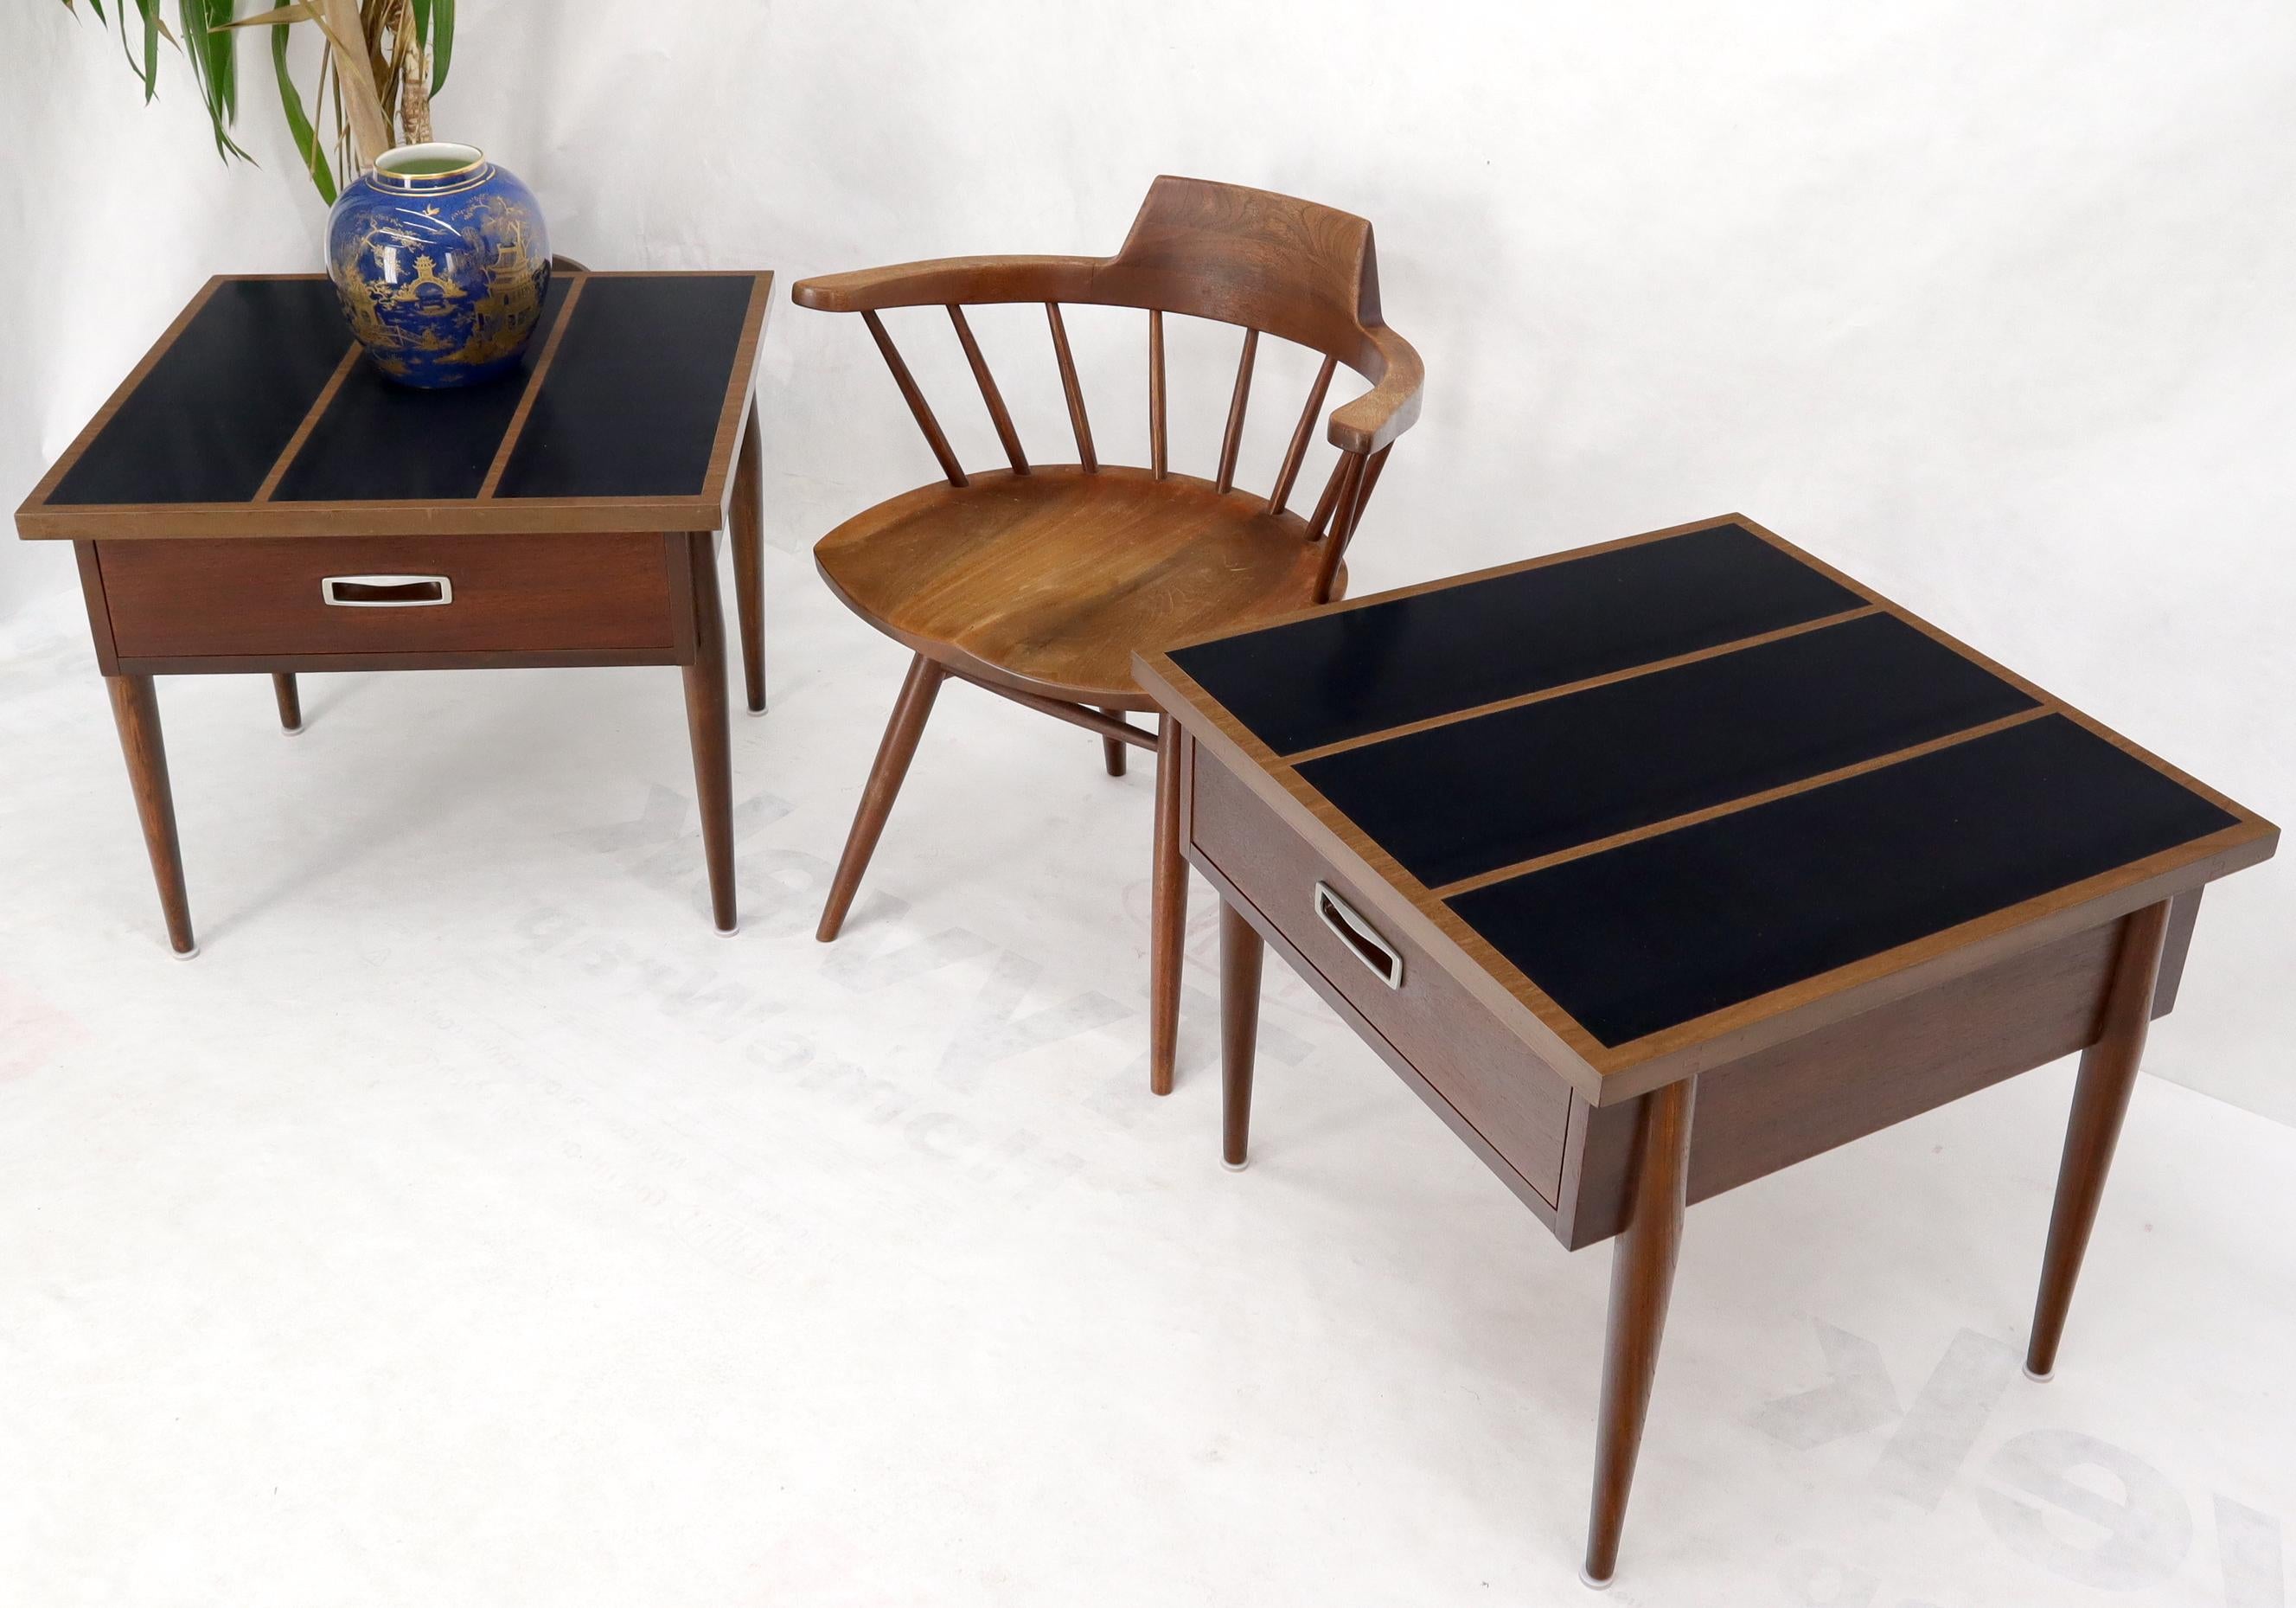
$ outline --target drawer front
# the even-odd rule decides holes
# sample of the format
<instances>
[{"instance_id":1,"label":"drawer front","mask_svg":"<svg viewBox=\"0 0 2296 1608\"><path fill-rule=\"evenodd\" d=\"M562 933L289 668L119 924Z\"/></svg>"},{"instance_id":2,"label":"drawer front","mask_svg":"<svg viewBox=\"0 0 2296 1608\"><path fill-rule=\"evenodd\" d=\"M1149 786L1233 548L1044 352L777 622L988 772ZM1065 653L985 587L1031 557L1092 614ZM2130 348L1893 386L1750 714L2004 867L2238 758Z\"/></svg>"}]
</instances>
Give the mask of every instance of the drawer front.
<instances>
[{"instance_id":1,"label":"drawer front","mask_svg":"<svg viewBox=\"0 0 2296 1608\"><path fill-rule=\"evenodd\" d=\"M413 652L557 652L668 649L675 640L666 543L659 535L582 535L463 537L368 537L99 542L97 554L116 650L123 658Z\"/></svg>"},{"instance_id":2,"label":"drawer front","mask_svg":"<svg viewBox=\"0 0 2296 1608\"><path fill-rule=\"evenodd\" d=\"M1193 767L1191 842L1454 1109L1550 1203L1557 1199L1570 1099L1569 1086L1490 1014L1489 1010L1376 913L1376 908L1208 751L1197 744Z\"/></svg>"}]
</instances>

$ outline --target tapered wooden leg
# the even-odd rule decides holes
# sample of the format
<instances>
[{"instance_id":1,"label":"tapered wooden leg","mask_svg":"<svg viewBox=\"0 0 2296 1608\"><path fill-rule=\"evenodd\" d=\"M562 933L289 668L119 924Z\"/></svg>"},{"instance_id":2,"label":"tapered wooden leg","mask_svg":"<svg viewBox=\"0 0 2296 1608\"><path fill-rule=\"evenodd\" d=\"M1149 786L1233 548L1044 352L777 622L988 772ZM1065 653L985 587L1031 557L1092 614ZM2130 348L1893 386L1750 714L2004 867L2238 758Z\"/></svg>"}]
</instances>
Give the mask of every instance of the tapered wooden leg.
<instances>
[{"instance_id":1,"label":"tapered wooden leg","mask_svg":"<svg viewBox=\"0 0 2296 1608\"><path fill-rule=\"evenodd\" d=\"M2025 1367L2028 1377L2044 1382L2052 1376L2069 1307L2136 1078L2147 1031L2169 918L2166 902L2132 913L2124 924L2103 1008L2101 1036L2082 1055L2072 1103Z\"/></svg>"},{"instance_id":2,"label":"tapered wooden leg","mask_svg":"<svg viewBox=\"0 0 2296 1608\"><path fill-rule=\"evenodd\" d=\"M719 933L730 935L739 931L731 814L731 775L724 633L716 566L714 532L700 532L688 536L696 621L695 661L684 667L685 699L714 921Z\"/></svg>"},{"instance_id":3,"label":"tapered wooden leg","mask_svg":"<svg viewBox=\"0 0 2296 1608\"><path fill-rule=\"evenodd\" d=\"M1121 777L1127 774L1127 744L1118 739L1103 738L1104 765L1107 774L1112 777ZM1107 710L1103 711L1115 718L1123 718L1122 711Z\"/></svg>"},{"instance_id":4,"label":"tapered wooden leg","mask_svg":"<svg viewBox=\"0 0 2296 1608\"><path fill-rule=\"evenodd\" d=\"M920 654L914 659L881 743L852 825L816 934L818 941L828 942L837 937L906 773L947 670L938 662Z\"/></svg>"},{"instance_id":5,"label":"tapered wooden leg","mask_svg":"<svg viewBox=\"0 0 2296 1608\"><path fill-rule=\"evenodd\" d=\"M1160 727L1152 887L1151 975L1151 1086L1152 1094L1168 1095L1173 1087L1187 895L1187 865L1179 842L1180 769L1180 726L1168 714L1162 716Z\"/></svg>"},{"instance_id":6,"label":"tapered wooden leg","mask_svg":"<svg viewBox=\"0 0 2296 1608\"><path fill-rule=\"evenodd\" d=\"M296 675L290 673L275 673L272 677L281 724L283 731L290 734L299 734L304 727Z\"/></svg>"},{"instance_id":7,"label":"tapered wooden leg","mask_svg":"<svg viewBox=\"0 0 2296 1608\"><path fill-rule=\"evenodd\" d=\"M1614 1572L1627 1504L1647 1413L1682 1231L1695 1080L1685 1079L1645 1095L1636 1134L1629 1221L1615 1243L1593 1495L1583 1581L1597 1589L1609 1584Z\"/></svg>"},{"instance_id":8,"label":"tapered wooden leg","mask_svg":"<svg viewBox=\"0 0 2296 1608\"><path fill-rule=\"evenodd\" d=\"M179 958L190 958L199 952L190 916L160 716L152 677L138 675L105 677L172 948Z\"/></svg>"},{"instance_id":9,"label":"tapered wooden leg","mask_svg":"<svg viewBox=\"0 0 2296 1608\"><path fill-rule=\"evenodd\" d=\"M731 496L729 528L736 595L737 618L745 680L747 707L753 715L766 710L765 670L762 624L762 500L758 409L752 400L735 469Z\"/></svg>"},{"instance_id":10,"label":"tapered wooden leg","mask_svg":"<svg viewBox=\"0 0 2296 1608\"><path fill-rule=\"evenodd\" d=\"M1221 903L1220 939L1223 1095L1223 1160L1231 1170L1242 1170L1247 1163L1249 1130L1265 941L1236 907L1224 898Z\"/></svg>"}]
</instances>

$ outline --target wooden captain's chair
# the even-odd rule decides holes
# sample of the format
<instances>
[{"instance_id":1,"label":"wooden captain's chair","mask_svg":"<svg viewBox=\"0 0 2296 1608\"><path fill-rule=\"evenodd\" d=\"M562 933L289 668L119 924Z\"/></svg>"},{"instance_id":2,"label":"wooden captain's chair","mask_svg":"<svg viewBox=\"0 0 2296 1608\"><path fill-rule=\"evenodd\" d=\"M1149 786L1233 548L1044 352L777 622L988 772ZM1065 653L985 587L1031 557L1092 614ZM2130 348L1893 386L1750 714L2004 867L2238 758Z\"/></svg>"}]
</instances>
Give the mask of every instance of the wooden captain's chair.
<instances>
[{"instance_id":1,"label":"wooden captain's chair","mask_svg":"<svg viewBox=\"0 0 2296 1608\"><path fill-rule=\"evenodd\" d=\"M823 942L839 934L942 682L952 676L1102 735L1108 772L1122 775L1124 744L1159 750L1152 909L1151 1084L1161 1095L1172 1085L1186 890L1174 726L1153 736L1122 714L1153 708L1132 679L1132 655L1327 600L1344 590L1342 558L1395 440L1417 416L1423 369L1415 351L1382 320L1371 225L1350 214L1264 191L1167 176L1154 181L1123 246L1113 257L1016 256L950 258L812 278L793 287L798 306L862 316L945 477L855 515L816 545L817 568L842 602L915 653L861 799L818 928ZM1147 312L1150 436L1146 467L1110 464L1099 457L1061 311L1062 303L1128 307ZM968 304L1043 303L1074 438L1074 464L1031 462L964 313ZM1240 325L1242 348L1216 475L1207 480L1168 466L1163 319L1173 313ZM993 471L964 470L879 316L886 308L945 307L1008 462ZM1257 352L1263 334L1310 348L1324 357L1270 492L1263 497L1233 483ZM1341 454L1310 516L1289 511L1295 480L1336 369L1344 365L1373 387L1330 414L1326 434Z\"/></svg>"}]
</instances>

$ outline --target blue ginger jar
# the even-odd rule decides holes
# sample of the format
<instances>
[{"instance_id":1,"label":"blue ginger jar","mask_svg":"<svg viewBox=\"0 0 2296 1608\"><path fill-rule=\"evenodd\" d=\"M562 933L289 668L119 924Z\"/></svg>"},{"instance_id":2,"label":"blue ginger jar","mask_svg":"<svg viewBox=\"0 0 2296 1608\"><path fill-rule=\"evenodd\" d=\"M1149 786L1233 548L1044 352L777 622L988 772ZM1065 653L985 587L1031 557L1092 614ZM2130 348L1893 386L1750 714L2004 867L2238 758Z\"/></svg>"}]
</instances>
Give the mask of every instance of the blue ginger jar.
<instances>
[{"instance_id":1,"label":"blue ginger jar","mask_svg":"<svg viewBox=\"0 0 2296 1608\"><path fill-rule=\"evenodd\" d=\"M370 357L387 376L409 386L436 390L479 383L515 368L538 324L549 278L551 254L545 226L535 198L524 184L470 145L423 143L393 149L342 191L328 218L328 267L348 321Z\"/></svg>"}]
</instances>

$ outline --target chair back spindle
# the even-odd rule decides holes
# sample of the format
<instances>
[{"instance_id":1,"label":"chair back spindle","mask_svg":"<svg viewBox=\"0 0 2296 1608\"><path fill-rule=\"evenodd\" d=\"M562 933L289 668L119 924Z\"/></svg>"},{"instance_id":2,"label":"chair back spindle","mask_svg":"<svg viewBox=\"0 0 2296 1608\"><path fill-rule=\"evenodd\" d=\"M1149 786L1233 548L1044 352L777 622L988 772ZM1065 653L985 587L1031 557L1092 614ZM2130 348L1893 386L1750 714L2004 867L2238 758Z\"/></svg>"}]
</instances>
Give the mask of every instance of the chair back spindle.
<instances>
[{"instance_id":1,"label":"chair back spindle","mask_svg":"<svg viewBox=\"0 0 2296 1608\"><path fill-rule=\"evenodd\" d=\"M1328 536L1318 531L1315 537L1323 543L1312 598L1317 604L1329 601L1342 558L1367 496L1368 462L1362 455L1343 455L1344 468L1332 511L1332 522Z\"/></svg>"},{"instance_id":2,"label":"chair back spindle","mask_svg":"<svg viewBox=\"0 0 2296 1608\"><path fill-rule=\"evenodd\" d=\"M1152 478L1160 481L1167 479L1168 468L1164 334L1161 309L1149 308L1149 423Z\"/></svg>"},{"instance_id":3,"label":"chair back spindle","mask_svg":"<svg viewBox=\"0 0 2296 1608\"><path fill-rule=\"evenodd\" d=\"M1215 482L1218 490L1224 496L1233 488L1234 476L1249 398L1259 332L1256 329L1246 329Z\"/></svg>"},{"instance_id":4,"label":"chair back spindle","mask_svg":"<svg viewBox=\"0 0 2296 1608\"><path fill-rule=\"evenodd\" d=\"M1347 532L1346 542L1351 542L1364 510L1376 487L1392 447L1392 442L1371 455L1365 467L1363 481L1355 501L1355 510Z\"/></svg>"},{"instance_id":5,"label":"chair back spindle","mask_svg":"<svg viewBox=\"0 0 2296 1608\"><path fill-rule=\"evenodd\" d=\"M1098 464L1082 392L1058 301L1047 301L1046 305L1060 376L1082 468L1086 473L1097 473Z\"/></svg>"},{"instance_id":6,"label":"chair back spindle","mask_svg":"<svg viewBox=\"0 0 2296 1608\"><path fill-rule=\"evenodd\" d=\"M1275 485L1269 496L1267 513L1278 515L1285 511L1303 460L1308 440L1337 365L1337 358L1325 355L1290 441Z\"/></svg>"},{"instance_id":7,"label":"chair back spindle","mask_svg":"<svg viewBox=\"0 0 2296 1608\"><path fill-rule=\"evenodd\" d=\"M1014 474L1023 476L1030 472L1016 429L960 304L949 303L946 308L979 386L992 423Z\"/></svg>"},{"instance_id":8,"label":"chair back spindle","mask_svg":"<svg viewBox=\"0 0 2296 1608\"><path fill-rule=\"evenodd\" d=\"M874 308L863 310L864 320L890 370L898 389L952 487L965 488L970 482L950 447L922 392Z\"/></svg>"},{"instance_id":9,"label":"chair back spindle","mask_svg":"<svg viewBox=\"0 0 2296 1608\"><path fill-rule=\"evenodd\" d=\"M1348 488L1349 480L1357 459L1355 455L1342 453L1336 460L1309 520L1308 539L1311 542L1321 541L1340 497Z\"/></svg>"}]
</instances>

